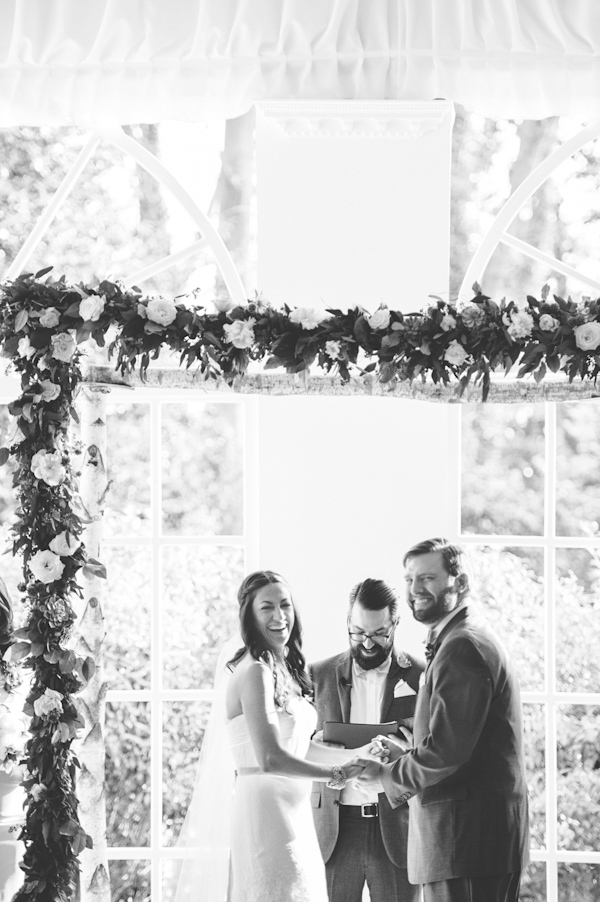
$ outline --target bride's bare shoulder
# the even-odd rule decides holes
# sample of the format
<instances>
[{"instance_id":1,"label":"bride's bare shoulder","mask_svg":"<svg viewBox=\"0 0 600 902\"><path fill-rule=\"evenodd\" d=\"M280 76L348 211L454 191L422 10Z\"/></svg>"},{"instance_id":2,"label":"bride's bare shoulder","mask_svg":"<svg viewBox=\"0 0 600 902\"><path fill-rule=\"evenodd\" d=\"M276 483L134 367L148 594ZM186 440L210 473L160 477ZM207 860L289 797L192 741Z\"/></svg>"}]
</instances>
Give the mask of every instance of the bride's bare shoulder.
<instances>
[{"instance_id":1,"label":"bride's bare shoulder","mask_svg":"<svg viewBox=\"0 0 600 902\"><path fill-rule=\"evenodd\" d=\"M265 679L271 679L270 669L266 663L256 659L247 651L234 668L228 684L226 701L227 717L230 719L242 713L242 689L253 685L258 686L264 683Z\"/></svg>"}]
</instances>

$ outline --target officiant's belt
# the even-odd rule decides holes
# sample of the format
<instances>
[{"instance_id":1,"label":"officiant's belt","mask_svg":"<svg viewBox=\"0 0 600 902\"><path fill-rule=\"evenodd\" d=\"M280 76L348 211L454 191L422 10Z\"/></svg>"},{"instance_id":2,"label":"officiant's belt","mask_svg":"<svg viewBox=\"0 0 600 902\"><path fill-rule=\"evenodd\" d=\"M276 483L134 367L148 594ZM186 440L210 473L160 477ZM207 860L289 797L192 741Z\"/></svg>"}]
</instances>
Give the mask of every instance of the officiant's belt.
<instances>
[{"instance_id":1,"label":"officiant's belt","mask_svg":"<svg viewBox=\"0 0 600 902\"><path fill-rule=\"evenodd\" d=\"M378 817L378 803L368 803L370 804L354 805L340 804L339 807L340 815L344 815L353 818L374 818Z\"/></svg>"}]
</instances>

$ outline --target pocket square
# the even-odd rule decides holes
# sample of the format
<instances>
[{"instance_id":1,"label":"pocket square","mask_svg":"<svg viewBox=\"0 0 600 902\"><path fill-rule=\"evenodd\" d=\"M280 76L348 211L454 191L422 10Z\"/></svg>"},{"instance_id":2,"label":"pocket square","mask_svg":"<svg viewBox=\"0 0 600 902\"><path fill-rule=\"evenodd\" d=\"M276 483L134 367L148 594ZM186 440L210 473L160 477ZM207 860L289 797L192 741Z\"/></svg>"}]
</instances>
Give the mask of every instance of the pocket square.
<instances>
[{"instance_id":1,"label":"pocket square","mask_svg":"<svg viewBox=\"0 0 600 902\"><path fill-rule=\"evenodd\" d=\"M415 690L410 687L404 680L400 680L394 687L394 698L404 697L416 694Z\"/></svg>"}]
</instances>

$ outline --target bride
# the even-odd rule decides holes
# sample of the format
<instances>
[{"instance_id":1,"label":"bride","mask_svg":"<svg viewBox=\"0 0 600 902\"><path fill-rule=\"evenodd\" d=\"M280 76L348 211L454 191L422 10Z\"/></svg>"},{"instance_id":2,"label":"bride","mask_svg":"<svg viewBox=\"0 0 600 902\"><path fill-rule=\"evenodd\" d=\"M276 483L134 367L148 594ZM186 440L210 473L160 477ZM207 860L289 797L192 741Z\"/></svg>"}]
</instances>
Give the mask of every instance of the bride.
<instances>
[{"instance_id":1,"label":"bride","mask_svg":"<svg viewBox=\"0 0 600 902\"><path fill-rule=\"evenodd\" d=\"M310 803L311 781L323 781L338 789L362 773L363 766L352 760L357 753L367 756L371 745L355 751L331 748L309 740L316 727L316 712L310 701L310 685L301 648L301 627L288 584L279 574L266 570L252 573L244 579L238 592L240 627L243 645L227 663L227 678L218 685L213 711L223 705L223 713L212 718L214 728L205 735L200 775L179 842L196 846L200 853L184 864L177 888L176 902L201 898L214 902L277 902L327 902L325 873L313 823ZM226 774L232 761L236 776L233 793L228 790ZM222 845L228 832L231 845L227 880L224 873L228 856ZM223 830L223 821L231 798L230 831ZM224 722L228 743L213 736ZM214 872L220 861L222 878L215 879ZM204 842L209 848L208 856L201 854ZM228 768L226 744L231 754Z\"/></svg>"}]
</instances>

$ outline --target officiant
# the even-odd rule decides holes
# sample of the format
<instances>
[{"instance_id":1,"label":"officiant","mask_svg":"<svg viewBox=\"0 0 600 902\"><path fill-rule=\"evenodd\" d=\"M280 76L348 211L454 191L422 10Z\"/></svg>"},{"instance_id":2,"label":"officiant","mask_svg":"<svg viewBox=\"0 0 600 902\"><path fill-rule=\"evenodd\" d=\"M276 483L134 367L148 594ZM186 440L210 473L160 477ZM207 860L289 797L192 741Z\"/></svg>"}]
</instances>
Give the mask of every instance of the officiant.
<instances>
[{"instance_id":1,"label":"officiant","mask_svg":"<svg viewBox=\"0 0 600 902\"><path fill-rule=\"evenodd\" d=\"M425 663L393 647L399 616L399 602L395 591L382 580L366 579L353 588L350 594L348 616L349 650L314 664L310 668L318 717L316 738L320 738L324 724L381 724L396 722L401 733L412 722L420 677ZM366 881L372 902L416 902L419 888L410 884L407 877L408 806L391 807L384 793L367 795L349 785L341 791L328 789L324 784L314 783L312 795L313 813L319 841L326 868L329 902L360 902Z\"/></svg>"}]
</instances>

